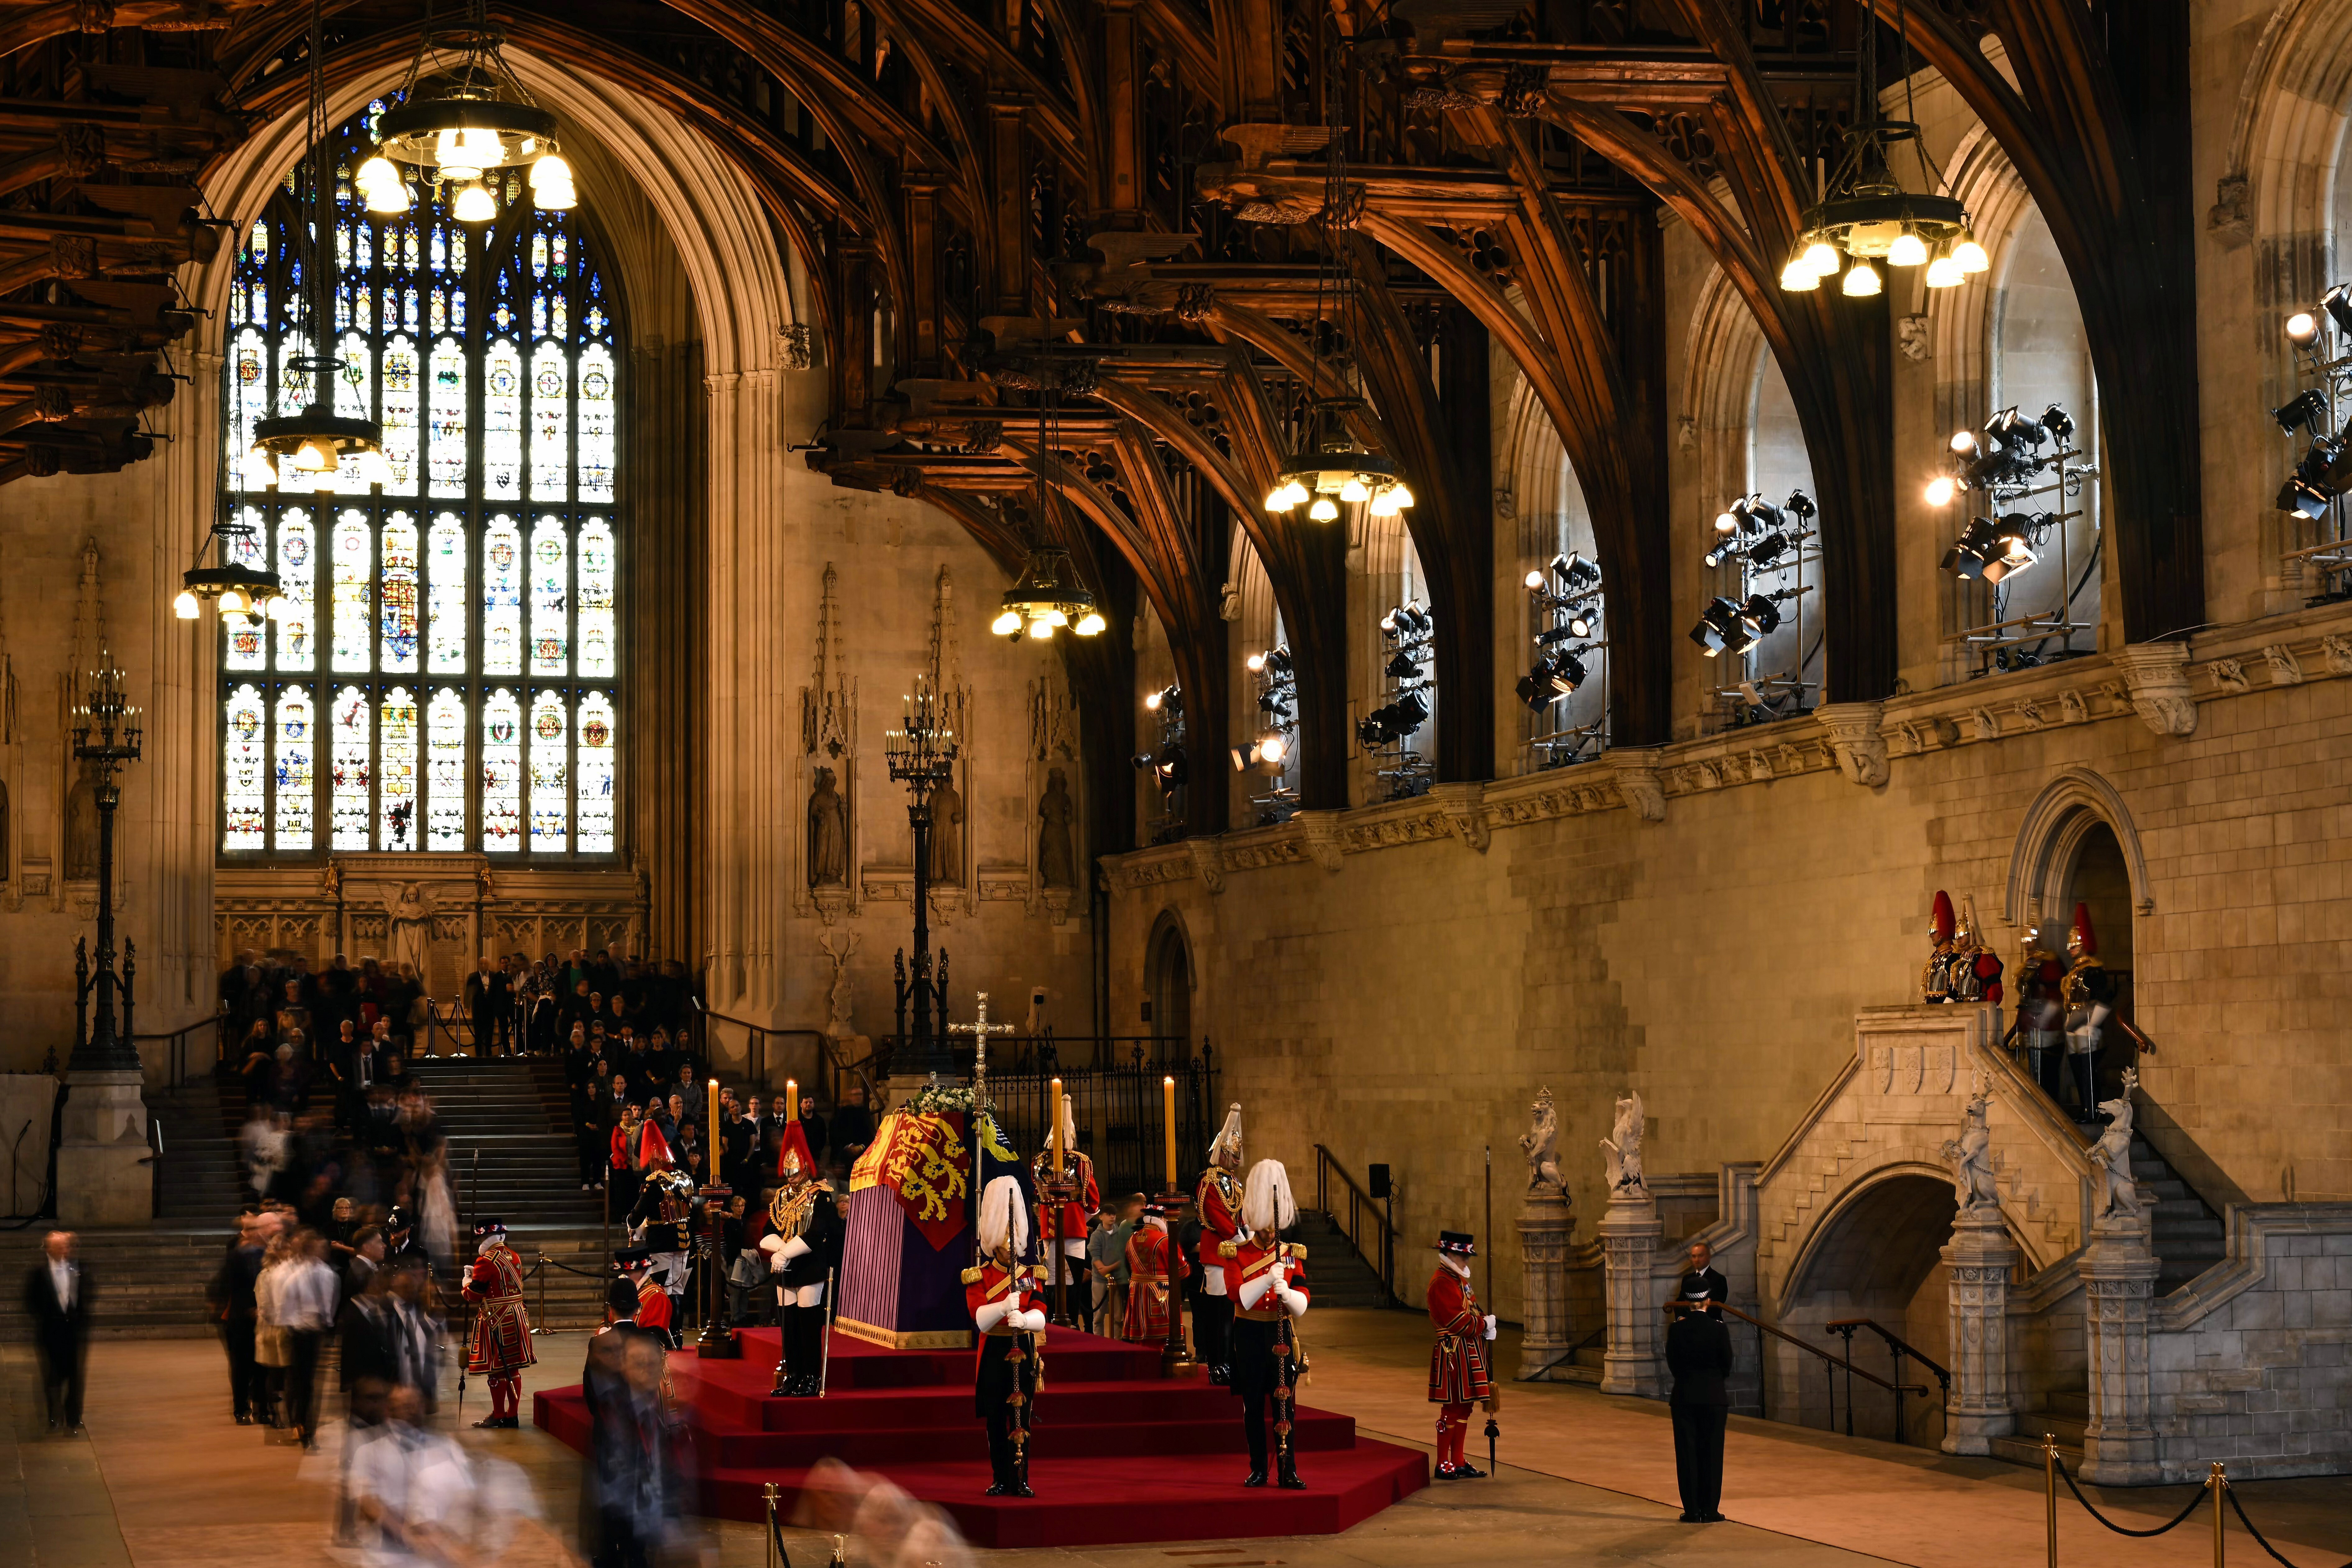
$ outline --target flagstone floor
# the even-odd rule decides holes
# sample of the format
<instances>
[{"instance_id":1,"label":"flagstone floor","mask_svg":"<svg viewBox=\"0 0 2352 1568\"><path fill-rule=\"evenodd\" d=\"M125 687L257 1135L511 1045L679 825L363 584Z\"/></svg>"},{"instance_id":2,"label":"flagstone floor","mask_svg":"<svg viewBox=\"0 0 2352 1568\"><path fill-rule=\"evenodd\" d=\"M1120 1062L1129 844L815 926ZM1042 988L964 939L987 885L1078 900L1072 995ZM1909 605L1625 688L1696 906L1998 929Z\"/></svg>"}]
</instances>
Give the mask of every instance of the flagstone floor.
<instances>
[{"instance_id":1,"label":"flagstone floor","mask_svg":"<svg viewBox=\"0 0 2352 1568\"><path fill-rule=\"evenodd\" d=\"M2043 1561L2042 1478L2014 1468L1736 1418L1727 1452L1727 1524L1696 1527L1677 1522L1669 1431L1663 1406L1550 1385L1508 1387L1501 1417L1501 1471L1493 1480L1434 1485L1339 1537L980 1554L1014 1568L1388 1568L1441 1561L1454 1568L1522 1563L1824 1568L1887 1561L1937 1568L2003 1568ZM229 1422L222 1356L209 1341L98 1342L92 1346L86 1440L46 1436L29 1348L0 1347L0 1563L29 1568L298 1568L354 1561L329 1541L335 1463ZM1424 1326L1412 1314L1328 1311L1309 1316L1310 1404L1353 1414L1364 1428L1412 1443L1427 1439ZM2352 1555L2352 1477L2248 1484L2243 1501L2298 1568L2334 1568ZM535 1489L544 1522L526 1527L502 1560L545 1565L569 1561L578 1461L551 1437L528 1430L464 1436L470 1446L519 1465ZM2161 1565L2210 1563L2212 1538L2204 1516L2157 1541L2122 1546L2063 1499L2061 1562ZM543 1338L525 1391L575 1383L583 1341L571 1334ZM2172 1515L2188 1492L2168 1488L2156 1493L2105 1493L2101 1501L2120 1522L2145 1527ZM706 1540L722 1568L748 1568L765 1560L756 1526L719 1524ZM796 1563L824 1563L827 1542L806 1531L786 1531ZM2231 1563L2267 1563L2232 1520L2226 1542ZM467 1418L480 1413L479 1384L468 1389ZM455 1422L454 1388L444 1396L443 1421ZM1516 1361L1507 1338L1498 1363Z\"/></svg>"}]
</instances>

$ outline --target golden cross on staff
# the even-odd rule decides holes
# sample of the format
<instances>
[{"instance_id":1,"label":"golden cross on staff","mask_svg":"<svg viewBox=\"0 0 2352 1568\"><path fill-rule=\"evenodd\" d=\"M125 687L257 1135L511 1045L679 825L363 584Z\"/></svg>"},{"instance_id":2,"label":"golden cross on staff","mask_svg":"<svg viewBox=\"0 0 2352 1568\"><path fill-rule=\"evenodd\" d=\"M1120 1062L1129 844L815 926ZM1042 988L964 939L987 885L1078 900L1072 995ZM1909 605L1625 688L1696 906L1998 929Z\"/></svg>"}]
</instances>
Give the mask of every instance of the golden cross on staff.
<instances>
[{"instance_id":1,"label":"golden cross on staff","mask_svg":"<svg viewBox=\"0 0 2352 1568\"><path fill-rule=\"evenodd\" d=\"M985 1069L988 1038L992 1034L1013 1034L1016 1027L1009 1023L992 1025L988 1022L988 994L984 991L976 993L976 1019L970 1025L947 1025L947 1032L972 1036L975 1042L974 1101L976 1110L985 1100Z\"/></svg>"}]
</instances>

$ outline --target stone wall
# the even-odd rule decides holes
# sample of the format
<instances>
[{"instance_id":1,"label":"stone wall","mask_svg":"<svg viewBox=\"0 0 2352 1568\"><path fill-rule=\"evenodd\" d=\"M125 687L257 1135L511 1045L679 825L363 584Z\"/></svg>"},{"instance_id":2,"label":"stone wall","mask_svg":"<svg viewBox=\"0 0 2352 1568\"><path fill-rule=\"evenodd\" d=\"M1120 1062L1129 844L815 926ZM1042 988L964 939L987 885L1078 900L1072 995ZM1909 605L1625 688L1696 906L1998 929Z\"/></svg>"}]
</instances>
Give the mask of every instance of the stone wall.
<instances>
[{"instance_id":1,"label":"stone wall","mask_svg":"<svg viewBox=\"0 0 2352 1568\"><path fill-rule=\"evenodd\" d=\"M1810 719L1405 804L1337 814L1110 859L1113 1027L1134 1026L1142 943L1163 910L1184 924L1196 957L1195 1030L1209 1037L1251 1121L1251 1151L1307 1170L1321 1142L1353 1173L1383 1160L1395 1170L1407 1252L1438 1227L1478 1226L1482 1144L1508 1148L1537 1086L1559 1098L1561 1161L1584 1227L1601 1200L1599 1148L1614 1092L1638 1088L1652 1119L1648 1156L1662 1170L1767 1158L1851 1055L1856 1010L1913 998L1935 889L1973 896L1995 948L2013 964L2028 922L2071 910L2068 846L2090 819L2112 827L2130 868L2137 1025L2159 1048L2140 1063L2150 1139L2210 1202L2352 1194L2352 1100L2335 936L2352 926L2352 894L2341 858L2352 698L2352 611L2336 605L2193 638L2170 723L2194 732L2159 735L2137 714L2133 683L2104 656L1887 703L1875 726L1838 736ZM1516 1310L1514 1238L1496 1236L1505 1313Z\"/></svg>"}]
</instances>

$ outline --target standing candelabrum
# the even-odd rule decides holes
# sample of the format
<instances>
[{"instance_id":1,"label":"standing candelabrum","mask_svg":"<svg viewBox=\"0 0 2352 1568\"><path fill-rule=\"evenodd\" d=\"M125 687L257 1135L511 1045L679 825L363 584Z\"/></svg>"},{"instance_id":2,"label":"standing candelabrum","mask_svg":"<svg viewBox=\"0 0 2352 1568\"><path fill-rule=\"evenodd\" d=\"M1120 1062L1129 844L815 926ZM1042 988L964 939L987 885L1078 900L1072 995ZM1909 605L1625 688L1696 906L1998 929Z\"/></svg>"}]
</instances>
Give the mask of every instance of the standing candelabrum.
<instances>
[{"instance_id":1,"label":"standing candelabrum","mask_svg":"<svg viewBox=\"0 0 2352 1568\"><path fill-rule=\"evenodd\" d=\"M121 671L102 648L101 668L90 672L84 698L73 710L73 753L91 771L98 817L98 948L95 973L91 973L82 943L77 940L78 1022L76 1043L68 1067L71 1071L137 1071L141 1068L132 1034L134 949L126 940L119 980L115 965L113 896L115 815L121 795L116 779L121 768L141 759L143 713L126 700ZM79 1026L82 1014L94 998L87 1031ZM114 1002L118 986L122 996L119 1027Z\"/></svg>"},{"instance_id":2,"label":"standing candelabrum","mask_svg":"<svg viewBox=\"0 0 2352 1568\"><path fill-rule=\"evenodd\" d=\"M934 1029L928 915L930 806L935 792L951 782L961 741L947 722L929 676L918 676L912 692L906 698L902 725L887 732L885 744L889 777L908 786L912 836L915 976L911 1027L903 1038L894 1074L944 1075L952 1068L943 1037Z\"/></svg>"}]
</instances>

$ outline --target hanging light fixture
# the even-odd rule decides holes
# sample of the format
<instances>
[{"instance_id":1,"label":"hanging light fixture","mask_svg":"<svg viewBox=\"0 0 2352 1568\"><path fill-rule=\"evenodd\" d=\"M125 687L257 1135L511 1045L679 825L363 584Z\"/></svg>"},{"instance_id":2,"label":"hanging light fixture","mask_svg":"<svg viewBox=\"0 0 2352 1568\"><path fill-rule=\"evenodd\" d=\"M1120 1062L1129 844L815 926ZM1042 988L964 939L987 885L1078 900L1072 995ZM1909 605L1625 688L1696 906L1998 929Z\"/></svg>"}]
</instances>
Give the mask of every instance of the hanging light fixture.
<instances>
[{"instance_id":1,"label":"hanging light fixture","mask_svg":"<svg viewBox=\"0 0 2352 1568\"><path fill-rule=\"evenodd\" d=\"M310 209L308 222L293 224L293 241L305 288L299 297L307 312L306 331L310 353L291 358L290 369L310 378L310 399L299 413L256 421L249 456L264 482L294 475L310 475L317 488L329 488L348 461L361 484L380 485L389 479L379 423L363 416L339 416L333 406L333 384L343 365L326 347L333 333L337 251L332 195L333 152L326 110L321 4L313 0L310 37L309 152L305 165Z\"/></svg>"},{"instance_id":2,"label":"hanging light fixture","mask_svg":"<svg viewBox=\"0 0 2352 1568\"><path fill-rule=\"evenodd\" d=\"M1314 321L1318 325L1336 315L1340 340L1329 348L1338 384L1330 395L1321 393L1325 353L1314 353L1309 374L1308 401L1299 449L1278 472L1264 503L1267 512L1289 516L1304 505L1312 521L1337 521L1341 503L1366 505L1370 517L1391 518L1416 504L1413 494L1393 460L1366 449L1349 430L1349 416L1368 406L1357 390L1354 346L1360 339L1360 310L1353 275L1342 261L1334 230L1335 217L1349 205L1345 152L1349 122L1345 89L1353 80L1353 55L1341 55L1342 68L1327 74L1327 121L1332 132L1328 142L1324 203L1317 221L1327 258L1318 267ZM1327 285L1335 299L1328 316L1324 303Z\"/></svg>"},{"instance_id":3,"label":"hanging light fixture","mask_svg":"<svg viewBox=\"0 0 2352 1568\"><path fill-rule=\"evenodd\" d=\"M1885 287L1876 262L1897 268L1927 267L1926 287L1948 289L1990 268L1989 257L1974 235L1965 205L1950 195L1906 192L1892 174L1891 155L1895 142L1911 142L1929 193L1941 192L1945 181L1928 155L1916 121L1881 119L1877 110L1876 26L1865 14L1862 40L1856 53L1856 123L1845 134L1846 149L1824 184L1824 198L1803 213L1801 229L1780 274L1780 286L1786 291L1813 291L1831 276L1843 272L1842 292L1853 299L1878 296ZM1896 5L1897 41L1906 39L1902 5Z\"/></svg>"},{"instance_id":4,"label":"hanging light fixture","mask_svg":"<svg viewBox=\"0 0 2352 1568\"><path fill-rule=\"evenodd\" d=\"M498 215L495 184L484 181L494 171L527 165L533 203L543 210L569 210L578 204L572 171L560 151L555 116L536 103L502 58L503 34L488 26L484 0L474 0L466 25L436 37L429 15L396 108L385 111L377 124L377 149L353 178L373 212L405 212L409 196L401 164L457 185L451 214L461 223L486 224Z\"/></svg>"},{"instance_id":5,"label":"hanging light fixture","mask_svg":"<svg viewBox=\"0 0 2352 1568\"><path fill-rule=\"evenodd\" d=\"M1092 594L1080 582L1067 551L1056 545L1033 542L1018 581L1003 595L1002 611L990 628L997 635L1046 640L1064 626L1081 637L1097 636L1108 626ZM1040 390L1035 504L1041 531L1051 517L1055 489L1051 473L1058 468L1058 389Z\"/></svg>"},{"instance_id":6,"label":"hanging light fixture","mask_svg":"<svg viewBox=\"0 0 2352 1568\"><path fill-rule=\"evenodd\" d=\"M289 602L283 595L281 579L275 571L247 565L237 559L257 532L253 526L233 510L226 495L225 472L218 477L215 519L191 568L183 574L183 588L173 601L174 615L181 620L198 619L204 603L215 603L223 616L244 616L279 619ZM207 555L214 556L216 564L205 565Z\"/></svg>"}]
</instances>

